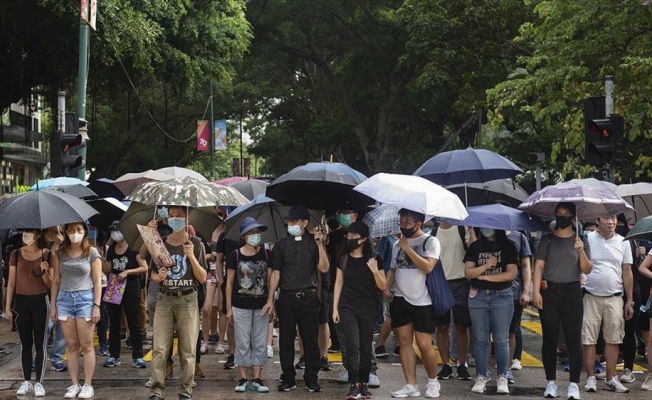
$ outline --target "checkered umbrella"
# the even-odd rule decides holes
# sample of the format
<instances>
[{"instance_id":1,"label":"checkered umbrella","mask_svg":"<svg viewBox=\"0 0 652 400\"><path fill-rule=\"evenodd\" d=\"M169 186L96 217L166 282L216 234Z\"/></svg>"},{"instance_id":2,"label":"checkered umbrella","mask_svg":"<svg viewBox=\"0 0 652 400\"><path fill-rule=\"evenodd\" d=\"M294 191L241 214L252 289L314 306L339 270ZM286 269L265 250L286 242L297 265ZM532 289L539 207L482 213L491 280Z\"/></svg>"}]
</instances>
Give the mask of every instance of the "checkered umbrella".
<instances>
[{"instance_id":1,"label":"checkered umbrella","mask_svg":"<svg viewBox=\"0 0 652 400\"><path fill-rule=\"evenodd\" d=\"M370 232L370 237L375 238L400 233L399 224L399 215L398 217L399 208L389 204L382 204L366 214L363 219L363 222L368 225Z\"/></svg>"}]
</instances>

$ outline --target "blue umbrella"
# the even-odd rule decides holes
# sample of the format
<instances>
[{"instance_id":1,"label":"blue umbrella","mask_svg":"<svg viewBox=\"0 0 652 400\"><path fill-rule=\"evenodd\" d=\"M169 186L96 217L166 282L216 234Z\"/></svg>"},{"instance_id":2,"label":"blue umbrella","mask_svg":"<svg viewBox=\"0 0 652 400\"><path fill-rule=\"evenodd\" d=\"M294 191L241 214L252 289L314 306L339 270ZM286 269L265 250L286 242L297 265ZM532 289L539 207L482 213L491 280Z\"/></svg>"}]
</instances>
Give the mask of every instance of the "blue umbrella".
<instances>
[{"instance_id":1,"label":"blue umbrella","mask_svg":"<svg viewBox=\"0 0 652 400\"><path fill-rule=\"evenodd\" d=\"M33 186L29 189L33 191L38 189L42 189L46 188L50 186L60 186L75 185L79 184L84 186L88 186L88 182L83 181L77 178L65 177L58 177L54 178L51 178L37 181L39 182Z\"/></svg>"},{"instance_id":2,"label":"blue umbrella","mask_svg":"<svg viewBox=\"0 0 652 400\"><path fill-rule=\"evenodd\" d=\"M516 209L498 204L491 204L472 207L467 208L469 215L464 221L445 219L447 221L454 224L472 227L489 228L514 231L548 231L549 227L540 218Z\"/></svg>"},{"instance_id":3,"label":"blue umbrella","mask_svg":"<svg viewBox=\"0 0 652 400\"><path fill-rule=\"evenodd\" d=\"M499 179L512 178L524 172L512 162L500 155L484 149L469 148L462 150L457 150L440 153L428 160L417 169L414 174L425 178L437 184L445 186L468 183L481 183Z\"/></svg>"}]
</instances>

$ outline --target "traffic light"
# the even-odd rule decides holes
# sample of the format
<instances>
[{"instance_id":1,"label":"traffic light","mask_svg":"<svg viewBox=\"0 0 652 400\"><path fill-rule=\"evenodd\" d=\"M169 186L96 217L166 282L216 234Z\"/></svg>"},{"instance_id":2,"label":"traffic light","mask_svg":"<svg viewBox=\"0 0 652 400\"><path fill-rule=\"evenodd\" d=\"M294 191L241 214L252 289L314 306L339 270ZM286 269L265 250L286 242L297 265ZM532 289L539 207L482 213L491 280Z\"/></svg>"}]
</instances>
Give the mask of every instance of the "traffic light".
<instances>
[{"instance_id":1,"label":"traffic light","mask_svg":"<svg viewBox=\"0 0 652 400\"><path fill-rule=\"evenodd\" d=\"M589 120L586 128L590 135L587 139L587 148L589 152L598 156L600 163L597 168L607 163L615 164L623 161L624 154L623 149L623 118L619 116L613 115L608 118L593 119Z\"/></svg>"},{"instance_id":2,"label":"traffic light","mask_svg":"<svg viewBox=\"0 0 652 400\"><path fill-rule=\"evenodd\" d=\"M81 167L83 164L83 157L75 154L75 147L80 145L83 141L82 135L79 133L80 121L75 113L66 113L66 132L55 132L51 134L50 153L50 165L51 177L69 176L70 169ZM83 125L86 122L82 121Z\"/></svg>"}]
</instances>

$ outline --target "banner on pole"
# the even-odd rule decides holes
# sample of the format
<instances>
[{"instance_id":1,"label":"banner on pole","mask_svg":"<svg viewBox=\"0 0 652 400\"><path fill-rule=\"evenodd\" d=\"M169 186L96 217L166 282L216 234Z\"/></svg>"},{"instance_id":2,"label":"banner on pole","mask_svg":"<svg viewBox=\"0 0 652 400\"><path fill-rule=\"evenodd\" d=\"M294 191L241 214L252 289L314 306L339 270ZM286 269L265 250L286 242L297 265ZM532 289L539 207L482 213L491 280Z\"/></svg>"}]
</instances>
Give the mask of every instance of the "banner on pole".
<instances>
[{"instance_id":1,"label":"banner on pole","mask_svg":"<svg viewBox=\"0 0 652 400\"><path fill-rule=\"evenodd\" d=\"M215 143L214 148L216 151L220 151L227 150L227 120L214 120L214 133Z\"/></svg>"},{"instance_id":2,"label":"banner on pole","mask_svg":"<svg viewBox=\"0 0 652 400\"><path fill-rule=\"evenodd\" d=\"M240 159L238 158L233 158L232 161L232 176L241 176L240 173Z\"/></svg>"},{"instance_id":3,"label":"banner on pole","mask_svg":"<svg viewBox=\"0 0 652 400\"><path fill-rule=\"evenodd\" d=\"M243 158L243 165L244 175L242 176L250 177L251 175L251 168L250 170L251 164L251 159L249 158Z\"/></svg>"},{"instance_id":4,"label":"banner on pole","mask_svg":"<svg viewBox=\"0 0 652 400\"><path fill-rule=\"evenodd\" d=\"M86 21L91 28L95 30L96 29L97 13L97 0L81 0L80 4L81 6L81 13L80 15L82 19Z\"/></svg>"},{"instance_id":5,"label":"banner on pole","mask_svg":"<svg viewBox=\"0 0 652 400\"><path fill-rule=\"evenodd\" d=\"M197 136L197 151L200 152L205 151L209 151L210 136L209 125L209 120L197 120L197 131L196 129Z\"/></svg>"}]
</instances>

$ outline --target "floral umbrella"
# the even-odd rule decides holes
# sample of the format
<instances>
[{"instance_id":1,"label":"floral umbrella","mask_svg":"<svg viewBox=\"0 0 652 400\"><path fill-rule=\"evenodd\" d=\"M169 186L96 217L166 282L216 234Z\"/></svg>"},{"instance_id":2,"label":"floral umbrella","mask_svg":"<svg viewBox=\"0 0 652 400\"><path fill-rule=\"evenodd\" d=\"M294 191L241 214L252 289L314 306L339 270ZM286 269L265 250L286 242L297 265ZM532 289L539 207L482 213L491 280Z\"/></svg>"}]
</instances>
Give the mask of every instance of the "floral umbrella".
<instances>
[{"instance_id":1,"label":"floral umbrella","mask_svg":"<svg viewBox=\"0 0 652 400\"><path fill-rule=\"evenodd\" d=\"M246 198L236 190L230 187L220 185L213 183L201 181L190 177L183 177L160 182L151 182L143 184L136 188L126 199L149 205L172 205L192 207L223 206L239 206L249 202Z\"/></svg>"}]
</instances>

